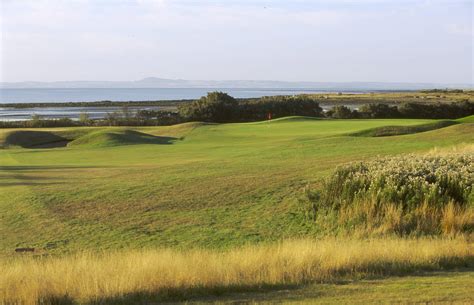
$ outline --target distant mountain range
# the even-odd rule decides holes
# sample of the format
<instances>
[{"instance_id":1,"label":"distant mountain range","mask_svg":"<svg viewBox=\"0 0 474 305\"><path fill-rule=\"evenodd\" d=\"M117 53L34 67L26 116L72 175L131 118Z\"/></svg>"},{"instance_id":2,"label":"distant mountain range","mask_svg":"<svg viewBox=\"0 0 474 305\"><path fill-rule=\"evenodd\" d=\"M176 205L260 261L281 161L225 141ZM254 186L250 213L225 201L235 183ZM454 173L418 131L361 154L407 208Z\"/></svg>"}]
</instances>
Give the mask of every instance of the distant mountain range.
<instances>
[{"instance_id":1,"label":"distant mountain range","mask_svg":"<svg viewBox=\"0 0 474 305\"><path fill-rule=\"evenodd\" d=\"M295 82L263 80L226 80L222 81L208 80L194 80L168 79L152 77L148 77L137 81L68 81L46 82L36 82L32 81L24 82L6 82L0 83L0 88L10 88L14 89L33 88L116 88L239 88L292 89L309 89L327 91L375 90L413 90L443 88L455 89L453 88L464 89L473 88L473 84L453 84L431 83L362 82Z\"/></svg>"}]
</instances>

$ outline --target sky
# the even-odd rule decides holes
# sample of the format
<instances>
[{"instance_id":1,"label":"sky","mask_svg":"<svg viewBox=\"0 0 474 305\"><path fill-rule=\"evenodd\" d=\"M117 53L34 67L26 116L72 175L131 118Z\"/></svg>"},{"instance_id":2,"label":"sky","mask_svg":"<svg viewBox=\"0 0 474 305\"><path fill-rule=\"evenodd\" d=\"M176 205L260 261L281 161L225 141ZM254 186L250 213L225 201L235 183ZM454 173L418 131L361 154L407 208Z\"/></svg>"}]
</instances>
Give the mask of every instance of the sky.
<instances>
[{"instance_id":1,"label":"sky","mask_svg":"<svg viewBox=\"0 0 474 305\"><path fill-rule=\"evenodd\" d=\"M196 1L187 0L0 0L0 65L0 81L7 82L29 81L100 80L125 81L153 77L199 80L268 80L334 82L364 82L473 83L473 0L404 0L392 1L374 0L268 1L258 0Z\"/></svg>"}]
</instances>

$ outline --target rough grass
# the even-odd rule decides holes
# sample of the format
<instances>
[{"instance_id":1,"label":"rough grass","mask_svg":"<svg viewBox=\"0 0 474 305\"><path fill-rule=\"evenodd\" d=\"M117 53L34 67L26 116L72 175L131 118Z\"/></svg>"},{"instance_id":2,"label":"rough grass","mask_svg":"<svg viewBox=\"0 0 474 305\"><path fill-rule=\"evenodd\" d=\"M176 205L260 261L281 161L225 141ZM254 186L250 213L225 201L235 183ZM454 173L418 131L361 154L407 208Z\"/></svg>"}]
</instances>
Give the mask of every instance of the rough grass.
<instances>
[{"instance_id":1,"label":"rough grass","mask_svg":"<svg viewBox=\"0 0 474 305\"><path fill-rule=\"evenodd\" d=\"M1 260L0 288L0 300L5 304L59 304L80 303L109 304L186 299L194 295L209 295L237 291L250 291L265 287L306 284L314 282L332 282L343 279L387 275L400 275L422 270L433 270L473 265L474 249L472 244L463 239L417 239L329 240L293 240L271 245L248 246L227 251L193 250L188 251L162 250L149 250L103 253L85 253L55 258L50 257L36 258L29 257Z\"/></svg>"},{"instance_id":2,"label":"rough grass","mask_svg":"<svg viewBox=\"0 0 474 305\"><path fill-rule=\"evenodd\" d=\"M344 232L370 234L378 234L395 233L400 235L411 234L436 234L453 235L474 232L474 151L468 151L465 146L465 152L440 152L436 155L432 152L426 155L407 155L349 164L337 168L335 172L323 182L322 186L316 190L306 189L307 214L320 226L331 232Z\"/></svg>"}]
</instances>

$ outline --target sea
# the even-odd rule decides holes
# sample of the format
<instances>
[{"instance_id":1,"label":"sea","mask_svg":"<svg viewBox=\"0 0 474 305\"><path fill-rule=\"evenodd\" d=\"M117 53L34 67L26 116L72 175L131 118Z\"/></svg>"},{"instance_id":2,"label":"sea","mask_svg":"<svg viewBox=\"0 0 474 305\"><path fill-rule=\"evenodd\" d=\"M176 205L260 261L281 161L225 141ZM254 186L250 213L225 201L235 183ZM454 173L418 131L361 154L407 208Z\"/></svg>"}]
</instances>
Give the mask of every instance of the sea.
<instances>
[{"instance_id":1,"label":"sea","mask_svg":"<svg viewBox=\"0 0 474 305\"><path fill-rule=\"evenodd\" d=\"M225 92L236 98L255 98L264 96L285 95L292 95L304 93L322 93L321 89L316 90L308 89L286 89L238 88L69 88L65 89L61 88L25 88L20 89L0 88L0 121L28 120L34 114L46 119L61 118L66 118L77 119L82 112L87 112L93 119L103 118L109 112L117 111L118 107L56 107L54 103L69 102L117 101L147 101L170 100L195 99L205 95L211 91L220 91ZM14 108L1 106L8 103L51 103L51 107L31 108ZM153 107L144 106L142 107L131 107L130 111L136 111L140 109L157 110L162 108L154 105Z\"/></svg>"}]
</instances>

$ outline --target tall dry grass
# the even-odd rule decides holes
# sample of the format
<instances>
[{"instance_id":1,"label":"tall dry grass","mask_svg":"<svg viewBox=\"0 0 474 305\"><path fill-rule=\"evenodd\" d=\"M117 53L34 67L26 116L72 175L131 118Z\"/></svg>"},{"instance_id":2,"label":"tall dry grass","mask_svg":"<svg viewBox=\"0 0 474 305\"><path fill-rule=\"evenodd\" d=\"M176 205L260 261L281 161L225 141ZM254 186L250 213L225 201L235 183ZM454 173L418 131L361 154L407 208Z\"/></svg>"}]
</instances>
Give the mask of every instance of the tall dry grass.
<instances>
[{"instance_id":1,"label":"tall dry grass","mask_svg":"<svg viewBox=\"0 0 474 305\"><path fill-rule=\"evenodd\" d=\"M209 294L217 292L250 289L264 286L298 284L309 282L330 281L346 277L354 277L408 273L415 270L427 270L472 264L474 256L474 245L465 239L390 239L364 240L293 240L271 245L256 245L225 251L200 250L180 251L167 249L161 250L145 250L96 254L85 253L55 258L35 258L29 257L4 259L0 264L0 304L58 304L71 302L111 304L143 299L163 300L168 298L182 298L192 293Z\"/></svg>"}]
</instances>

